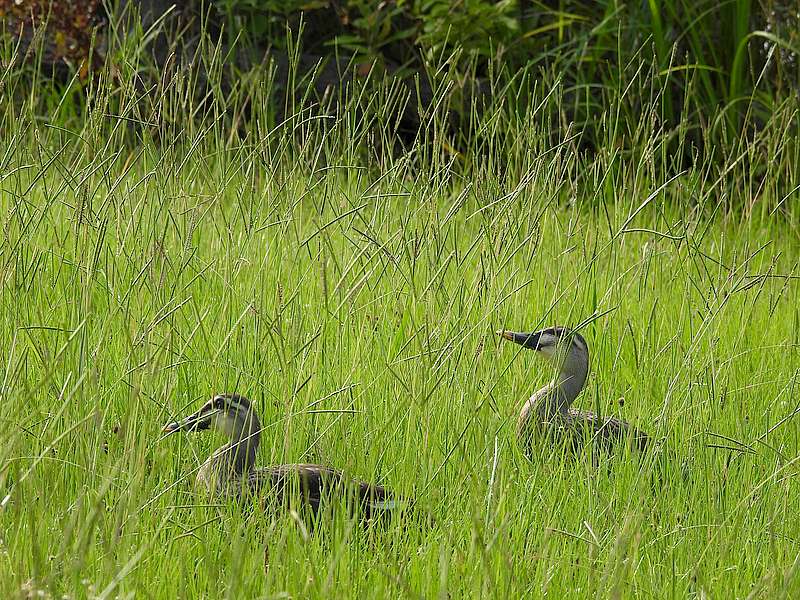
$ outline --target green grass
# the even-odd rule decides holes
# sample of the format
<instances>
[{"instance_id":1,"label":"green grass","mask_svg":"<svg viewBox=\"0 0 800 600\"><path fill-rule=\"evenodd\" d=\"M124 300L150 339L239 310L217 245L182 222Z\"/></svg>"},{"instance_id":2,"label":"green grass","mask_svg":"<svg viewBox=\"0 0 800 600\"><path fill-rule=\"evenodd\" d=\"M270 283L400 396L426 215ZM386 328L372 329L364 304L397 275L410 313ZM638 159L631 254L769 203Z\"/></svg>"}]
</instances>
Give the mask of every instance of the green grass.
<instances>
[{"instance_id":1,"label":"green grass","mask_svg":"<svg viewBox=\"0 0 800 600\"><path fill-rule=\"evenodd\" d=\"M526 116L509 107L485 111L468 155L446 151L445 95L426 112L429 138L402 152L390 152L391 130L373 115L399 98L396 91L354 97L333 120L301 115L278 132L258 109L258 80L194 106L178 76L148 109L131 80L99 80L85 105L34 91L3 113L1 281L0 470L0 595L70 597L590 597L795 597L800 591L798 460L798 234L791 200L797 164L781 136L780 120L796 118L791 105L764 129L763 140L734 140L719 162L665 177L664 134L648 121L626 132L613 105L600 119L608 120L609 148L588 158L570 146L571 132L548 128L546 115L557 114L558 93L541 97L541 112ZM414 497L435 523L399 522L364 532L345 519L326 521L309 537L290 515L244 515L234 506L211 504L192 489L193 472L220 439L198 435L161 439L160 426L218 392L235 390L253 399L266 427L258 462L323 462ZM574 458L543 448L527 459L514 442L514 420L523 400L550 375L533 354L502 343L493 331L576 323L600 314L583 332L592 352L592 373L579 405L632 421L662 442L661 454L640 456L621 451L595 468L589 453ZM781 150L766 174L746 170L746 153L764 146ZM244 95L256 106L244 134L232 128ZM615 142L623 130L630 146L621 152Z\"/></svg>"}]
</instances>

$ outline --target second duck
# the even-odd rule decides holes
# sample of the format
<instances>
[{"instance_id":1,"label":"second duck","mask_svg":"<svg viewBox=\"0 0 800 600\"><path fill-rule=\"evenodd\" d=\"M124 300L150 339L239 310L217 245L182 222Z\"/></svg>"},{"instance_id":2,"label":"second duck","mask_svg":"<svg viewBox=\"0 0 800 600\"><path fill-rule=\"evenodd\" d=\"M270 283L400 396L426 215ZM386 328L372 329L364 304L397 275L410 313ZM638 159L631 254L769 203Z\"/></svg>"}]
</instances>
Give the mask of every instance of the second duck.
<instances>
[{"instance_id":1,"label":"second duck","mask_svg":"<svg viewBox=\"0 0 800 600\"><path fill-rule=\"evenodd\" d=\"M517 434L524 445L528 446L533 435L549 434L558 437L566 436L573 447L585 440L599 441L606 448L616 442L629 441L635 449L644 450L650 441L647 435L624 421L611 417L602 417L592 412L575 409L571 406L584 387L589 370L589 355L587 343L579 333L562 326L556 326L531 333L520 333L503 330L496 332L503 338L535 351L554 365L558 374L552 382L537 391L524 403L518 419Z\"/></svg>"}]
</instances>

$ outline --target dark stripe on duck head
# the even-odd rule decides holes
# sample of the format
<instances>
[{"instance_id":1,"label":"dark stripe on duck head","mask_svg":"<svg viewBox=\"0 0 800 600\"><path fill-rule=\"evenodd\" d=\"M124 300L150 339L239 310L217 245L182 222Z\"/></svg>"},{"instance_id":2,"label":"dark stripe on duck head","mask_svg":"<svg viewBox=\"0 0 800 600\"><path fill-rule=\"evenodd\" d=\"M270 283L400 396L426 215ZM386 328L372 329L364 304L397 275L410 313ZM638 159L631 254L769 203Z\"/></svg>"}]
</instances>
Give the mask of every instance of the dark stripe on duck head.
<instances>
[{"instance_id":1,"label":"dark stripe on duck head","mask_svg":"<svg viewBox=\"0 0 800 600\"><path fill-rule=\"evenodd\" d=\"M250 401L245 397L239 394L234 393L230 394L221 394L217 395L205 405L210 409L219 410L228 410L236 412L241 411L248 412L251 407Z\"/></svg>"}]
</instances>

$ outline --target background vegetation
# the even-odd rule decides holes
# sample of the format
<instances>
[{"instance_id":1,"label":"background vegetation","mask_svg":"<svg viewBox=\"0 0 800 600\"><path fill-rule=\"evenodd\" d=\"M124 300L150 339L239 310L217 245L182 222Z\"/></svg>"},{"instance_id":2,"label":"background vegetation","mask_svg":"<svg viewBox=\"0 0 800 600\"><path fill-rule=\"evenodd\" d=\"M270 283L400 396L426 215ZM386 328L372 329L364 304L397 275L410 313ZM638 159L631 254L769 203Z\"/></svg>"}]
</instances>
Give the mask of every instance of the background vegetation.
<instances>
[{"instance_id":1,"label":"background vegetation","mask_svg":"<svg viewBox=\"0 0 800 600\"><path fill-rule=\"evenodd\" d=\"M127 68L136 68L143 97L158 91L165 74L178 73L191 80L196 104L213 96L225 107L224 124L247 128L253 92L248 86L270 82L265 86L275 126L305 105L320 113L336 114L354 85L377 93L388 85L408 90L408 97L396 106L360 107L364 111L378 110L380 119L395 120L390 142L407 150L417 142L428 120L423 113L438 96L447 114L438 144L447 151L464 154L482 133L476 126L476 116L498 108L519 119L537 111L553 145L570 134L580 152L598 153L613 147L625 156L638 152L638 125L649 119L666 156L662 165L670 175L697 164L725 164L746 153L747 168L762 182L768 179L769 163L795 153L797 95L800 88L800 15L794 2L781 0L599 2L593 1L392 0L290 0L286 2L231 0L216 2L144 0L104 5L95 0L80 0L53 11L45 1L0 2L8 33L20 33L21 49L59 70L63 79L78 71L84 85L106 67L114 77ZM535 102L541 97L556 97L558 109L541 112ZM773 129L786 133L786 141L771 133ZM73 92L86 97L79 85Z\"/></svg>"},{"instance_id":2,"label":"background vegetation","mask_svg":"<svg viewBox=\"0 0 800 600\"><path fill-rule=\"evenodd\" d=\"M164 20L136 20L132 4L107 12L91 63L48 63L47 37L4 38L0 114L0 332L0 597L629 597L794 597L798 595L798 402L798 166L795 30L759 25L769 5L607 4L467 3L308 4L279 14L234 2L207 10L189 7ZM259 464L307 461L329 463L413 497L435 522L413 519L363 531L347 519L325 520L313 536L290 514L251 514L195 494L193 472L219 440L211 436L159 438L161 426L217 392L235 390L254 399L266 428ZM545 446L526 457L514 443L513 424L522 401L551 375L531 354L501 343L493 331L578 323L595 316L583 332L591 346L593 371L579 405L632 421L657 438L658 453L568 456Z\"/></svg>"}]
</instances>

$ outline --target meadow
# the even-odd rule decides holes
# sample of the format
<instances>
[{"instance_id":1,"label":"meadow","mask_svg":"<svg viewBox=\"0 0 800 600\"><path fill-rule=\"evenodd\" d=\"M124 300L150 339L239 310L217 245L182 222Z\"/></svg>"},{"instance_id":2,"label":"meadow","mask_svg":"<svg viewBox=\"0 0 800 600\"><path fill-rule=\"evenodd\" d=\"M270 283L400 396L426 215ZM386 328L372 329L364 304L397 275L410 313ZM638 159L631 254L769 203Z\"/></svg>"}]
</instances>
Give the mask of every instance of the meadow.
<instances>
[{"instance_id":1,"label":"meadow","mask_svg":"<svg viewBox=\"0 0 800 600\"><path fill-rule=\"evenodd\" d=\"M446 89L423 115L425 138L399 149L380 110L403 100L391 84L374 96L356 88L335 113L288 106L286 124L275 128L263 106L263 82L252 79L227 96L215 88L199 102L179 74L148 95L136 87L136 69L125 64L121 74L85 84L86 101L36 85L19 95L22 84L6 72L5 87L23 99L3 110L0 194L3 235L0 253L0 403L0 596L62 598L638 597L789 598L800 595L798 383L798 310L797 150L783 137L797 107L785 106L751 138L734 139L716 164L682 165L675 135L648 118L629 130L619 112L629 81L599 120L608 142L594 153L578 149L574 130L556 125L560 89L533 89L535 111L518 111L507 95L475 118L479 135L458 151L446 142ZM196 467L221 440L213 434L162 437L162 426L224 390L253 399L265 426L258 464L319 461L416 499L416 508L433 519L411 517L364 530L346 518L324 520L312 535L293 514L251 514L194 493ZM522 402L553 375L532 353L502 342L494 331L581 324L591 352L591 378L577 405L633 422L656 438L659 451L641 454L622 449L598 462L589 452L574 456L544 445L527 457L515 442L514 423ZM643 89L651 85L646 66L633 79ZM775 160L757 160L765 147Z\"/></svg>"}]
</instances>

